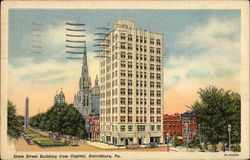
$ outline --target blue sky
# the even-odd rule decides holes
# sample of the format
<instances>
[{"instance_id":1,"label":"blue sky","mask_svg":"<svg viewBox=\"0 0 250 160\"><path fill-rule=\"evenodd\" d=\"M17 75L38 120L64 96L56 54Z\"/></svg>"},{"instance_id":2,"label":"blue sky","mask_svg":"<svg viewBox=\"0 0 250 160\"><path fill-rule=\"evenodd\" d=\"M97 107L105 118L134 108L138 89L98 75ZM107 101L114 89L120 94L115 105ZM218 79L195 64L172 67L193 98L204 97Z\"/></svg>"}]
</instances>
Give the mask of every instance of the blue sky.
<instances>
[{"instance_id":1,"label":"blue sky","mask_svg":"<svg viewBox=\"0 0 250 160\"><path fill-rule=\"evenodd\" d=\"M70 61L66 59L64 36L65 34L65 22L77 22L86 24L86 29L88 52L88 59L91 77L93 77L92 82L98 71L96 66L97 59L95 58L93 34L98 31L94 28L101 27L106 27L113 28L113 24L120 19L128 19L134 21L137 28L147 29L164 35L165 44L165 48L168 48L166 59L165 80L166 94L188 89L197 91L197 87L201 87L210 84L224 87L235 90L239 90L240 58L240 10L113 10L76 10L56 10L38 9L34 10L30 9L10 9L9 13L9 77L11 80L9 90L10 95L15 95L20 92L25 86L35 89L34 86L40 89L44 87L50 88L57 87L55 90L60 87L67 88L67 84L71 84L73 89L77 90L77 85L80 72L81 61ZM41 50L42 54L37 54L31 53L32 39L32 22L44 24L40 26L42 36L40 39ZM15 85L22 86L19 90Z\"/></svg>"}]
</instances>

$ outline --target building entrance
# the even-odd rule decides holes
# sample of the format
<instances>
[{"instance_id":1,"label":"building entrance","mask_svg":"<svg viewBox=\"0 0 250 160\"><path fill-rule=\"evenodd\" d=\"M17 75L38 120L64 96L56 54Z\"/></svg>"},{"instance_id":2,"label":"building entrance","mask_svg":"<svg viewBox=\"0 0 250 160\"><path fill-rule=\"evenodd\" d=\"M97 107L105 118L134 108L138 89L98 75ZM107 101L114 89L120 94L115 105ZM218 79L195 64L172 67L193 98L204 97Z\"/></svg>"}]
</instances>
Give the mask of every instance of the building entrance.
<instances>
[{"instance_id":1,"label":"building entrance","mask_svg":"<svg viewBox=\"0 0 250 160\"><path fill-rule=\"evenodd\" d=\"M141 145L142 143L142 138L138 138L138 144Z\"/></svg>"}]
</instances>

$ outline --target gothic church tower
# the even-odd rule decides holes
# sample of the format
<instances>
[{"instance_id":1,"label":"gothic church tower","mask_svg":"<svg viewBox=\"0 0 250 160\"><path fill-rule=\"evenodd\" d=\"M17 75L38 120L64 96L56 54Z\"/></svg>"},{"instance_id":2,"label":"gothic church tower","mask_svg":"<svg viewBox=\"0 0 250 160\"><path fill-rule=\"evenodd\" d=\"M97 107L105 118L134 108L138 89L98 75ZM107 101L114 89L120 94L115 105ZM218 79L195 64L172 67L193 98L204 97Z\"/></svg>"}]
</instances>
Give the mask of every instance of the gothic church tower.
<instances>
[{"instance_id":1,"label":"gothic church tower","mask_svg":"<svg viewBox=\"0 0 250 160\"><path fill-rule=\"evenodd\" d=\"M79 90L75 96L74 99L74 107L82 114L83 118L85 121L85 126L87 131L89 130L88 119L89 115L91 112L91 81L89 75L87 60L86 44L85 42L85 47L83 55L83 59L82 70L81 76L79 82Z\"/></svg>"}]
</instances>

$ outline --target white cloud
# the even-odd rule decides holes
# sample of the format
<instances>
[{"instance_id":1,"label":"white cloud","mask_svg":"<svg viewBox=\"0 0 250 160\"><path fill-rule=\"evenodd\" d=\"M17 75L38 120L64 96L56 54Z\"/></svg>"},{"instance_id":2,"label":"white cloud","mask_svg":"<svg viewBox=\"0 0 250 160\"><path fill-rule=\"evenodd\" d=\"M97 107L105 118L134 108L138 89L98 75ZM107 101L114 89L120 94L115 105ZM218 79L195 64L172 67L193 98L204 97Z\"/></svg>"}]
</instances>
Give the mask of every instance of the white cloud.
<instances>
[{"instance_id":1,"label":"white cloud","mask_svg":"<svg viewBox=\"0 0 250 160\"><path fill-rule=\"evenodd\" d=\"M179 34L179 38L178 45L183 48L182 56L176 56L174 55L169 57L169 62L166 73L167 77L166 79L168 88L178 87L183 84L185 85L192 84L197 83L195 84L208 83L206 82L213 83L219 82L222 83L234 83L233 80L238 79L240 72L240 23L239 19L219 20L221 19L210 19L208 23L198 26L187 27L184 31ZM197 52L198 53L185 54L186 47ZM199 52L195 50L199 50Z\"/></svg>"}]
</instances>

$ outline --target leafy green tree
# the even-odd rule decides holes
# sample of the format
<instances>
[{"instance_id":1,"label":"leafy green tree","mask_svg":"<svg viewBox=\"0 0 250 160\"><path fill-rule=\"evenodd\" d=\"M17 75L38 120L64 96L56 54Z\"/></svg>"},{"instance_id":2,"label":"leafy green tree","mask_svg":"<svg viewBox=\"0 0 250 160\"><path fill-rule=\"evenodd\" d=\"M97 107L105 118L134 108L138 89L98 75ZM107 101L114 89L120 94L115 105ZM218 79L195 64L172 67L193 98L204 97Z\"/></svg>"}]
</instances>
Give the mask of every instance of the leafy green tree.
<instances>
[{"instance_id":1,"label":"leafy green tree","mask_svg":"<svg viewBox=\"0 0 250 160\"><path fill-rule=\"evenodd\" d=\"M174 147L176 147L180 145L180 141L176 135L173 137L172 143Z\"/></svg>"},{"instance_id":2,"label":"leafy green tree","mask_svg":"<svg viewBox=\"0 0 250 160\"><path fill-rule=\"evenodd\" d=\"M7 117L8 122L7 127L8 125L7 132L7 133L10 137L15 138L21 137L20 136L20 135L24 128L23 127L23 121L22 116L18 116L14 115L16 114L16 106L10 101L8 101L8 119Z\"/></svg>"},{"instance_id":3,"label":"leafy green tree","mask_svg":"<svg viewBox=\"0 0 250 160\"><path fill-rule=\"evenodd\" d=\"M68 105L66 103L62 104L56 104L52 107L45 113L41 114L39 114L31 118L30 123L32 127L36 127L47 131L50 131L65 135L78 136L76 137L82 138L84 137L86 132L85 130L84 121L81 114L74 108L72 104Z\"/></svg>"},{"instance_id":4,"label":"leafy green tree","mask_svg":"<svg viewBox=\"0 0 250 160\"><path fill-rule=\"evenodd\" d=\"M233 143L240 143L240 134L241 130L240 126L241 108L240 94L236 93L229 90L225 91L224 89L219 89L213 86L209 86L204 89L200 89L198 92L200 101L197 100L193 105L189 106L196 114L198 118L198 122L200 125L200 130L206 137L205 139L213 145L215 145L220 142L227 142L229 138L228 135L228 124L231 124L232 128L231 134L231 138Z\"/></svg>"}]
</instances>

